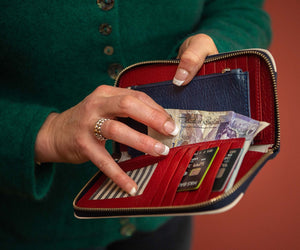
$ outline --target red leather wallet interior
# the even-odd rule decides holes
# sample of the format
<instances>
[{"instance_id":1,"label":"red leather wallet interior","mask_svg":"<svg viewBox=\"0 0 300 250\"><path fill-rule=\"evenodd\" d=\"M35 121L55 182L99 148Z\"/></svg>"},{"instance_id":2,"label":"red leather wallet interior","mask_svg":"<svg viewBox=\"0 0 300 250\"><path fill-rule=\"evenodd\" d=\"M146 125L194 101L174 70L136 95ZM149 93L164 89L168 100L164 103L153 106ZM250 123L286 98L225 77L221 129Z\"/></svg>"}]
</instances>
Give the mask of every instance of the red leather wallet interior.
<instances>
[{"instance_id":1,"label":"red leather wallet interior","mask_svg":"<svg viewBox=\"0 0 300 250\"><path fill-rule=\"evenodd\" d=\"M155 157L147 155L140 156L130 160L119 163L120 167L126 172L141 168L157 163L156 168L142 194L135 196L129 196L121 198L107 198L103 199L99 198L93 199L98 191L104 186L107 179L106 175L100 174L94 180L92 187L78 200L77 205L81 207L98 208L96 207L104 208L151 207L173 206L180 205L187 205L204 201L208 199L212 192L212 187L218 171L225 156L229 149L236 148L242 148L245 140L244 138L239 138L235 139L231 139L205 142L171 148L169 155L164 157ZM203 181L198 189L191 191L178 192L178 187L187 168L195 152L216 147L219 149Z\"/></svg>"}]
</instances>

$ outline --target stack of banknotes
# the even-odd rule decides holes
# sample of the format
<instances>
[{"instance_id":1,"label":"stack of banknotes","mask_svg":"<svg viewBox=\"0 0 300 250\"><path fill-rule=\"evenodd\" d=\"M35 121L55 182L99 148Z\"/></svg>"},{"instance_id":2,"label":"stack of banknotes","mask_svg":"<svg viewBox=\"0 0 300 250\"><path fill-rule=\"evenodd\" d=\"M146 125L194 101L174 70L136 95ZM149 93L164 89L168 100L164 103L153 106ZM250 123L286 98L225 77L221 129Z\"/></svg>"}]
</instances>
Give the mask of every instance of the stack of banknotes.
<instances>
[{"instance_id":1,"label":"stack of banknotes","mask_svg":"<svg viewBox=\"0 0 300 250\"><path fill-rule=\"evenodd\" d=\"M166 111L170 114L180 129L178 135L174 137L164 136L156 132L156 131L148 127L148 134L152 137L160 141L171 148L183 145L201 142L219 140L237 138L245 138L245 142L239 156L234 170L226 187L226 190L230 189L233 185L245 155L249 149L254 138L257 134L270 124L262 121L258 121L231 111L217 112L213 112L194 110L167 109Z\"/></svg>"}]
</instances>

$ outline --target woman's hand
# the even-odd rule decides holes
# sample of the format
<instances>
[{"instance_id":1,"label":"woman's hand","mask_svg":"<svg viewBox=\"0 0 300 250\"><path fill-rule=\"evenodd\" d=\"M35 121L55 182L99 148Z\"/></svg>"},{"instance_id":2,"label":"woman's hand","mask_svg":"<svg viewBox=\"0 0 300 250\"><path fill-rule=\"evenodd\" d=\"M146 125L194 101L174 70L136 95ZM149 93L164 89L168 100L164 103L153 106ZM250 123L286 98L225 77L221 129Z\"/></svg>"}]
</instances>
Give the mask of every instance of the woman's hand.
<instances>
[{"instance_id":1,"label":"woman's hand","mask_svg":"<svg viewBox=\"0 0 300 250\"><path fill-rule=\"evenodd\" d=\"M97 140L94 134L94 128L97 121L101 118L107 118L111 119L104 122L101 129L102 135L107 138L129 146L154 156L165 155L169 153L169 148L158 141L144 134L137 132L124 124L113 119L117 117L129 117L142 123L152 128L165 135L175 135L178 131L174 122L161 106L157 104L148 96L141 92L131 90L112 87L104 85L99 87L82 101L82 102L60 114L56 113L50 114L38 133L35 145L35 151L36 161L41 162L57 162L82 163L90 160L104 173L125 191L132 195L136 194L137 188L137 184L120 169L105 148L105 142Z\"/></svg>"},{"instance_id":2,"label":"woman's hand","mask_svg":"<svg viewBox=\"0 0 300 250\"><path fill-rule=\"evenodd\" d=\"M217 54L218 51L211 37L207 35L203 34L198 34L187 38L181 46L179 50L178 57L180 60L180 62L173 80L173 83L178 86L185 85L189 83L203 65L205 58L209 55Z\"/></svg>"}]
</instances>

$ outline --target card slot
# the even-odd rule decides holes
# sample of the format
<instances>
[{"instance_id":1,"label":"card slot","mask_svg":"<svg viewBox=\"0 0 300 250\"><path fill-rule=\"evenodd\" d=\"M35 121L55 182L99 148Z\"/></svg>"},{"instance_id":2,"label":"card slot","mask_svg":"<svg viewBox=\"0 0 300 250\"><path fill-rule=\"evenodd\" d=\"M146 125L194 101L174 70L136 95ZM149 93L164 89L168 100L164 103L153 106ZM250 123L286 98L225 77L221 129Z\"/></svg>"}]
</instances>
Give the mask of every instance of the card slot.
<instances>
[{"instance_id":1,"label":"card slot","mask_svg":"<svg viewBox=\"0 0 300 250\"><path fill-rule=\"evenodd\" d=\"M199 146L197 146L189 149L179 163L175 173L170 183L167 188L166 192L161 202L161 206L166 206L171 205L174 198L176 194L176 192L178 188L179 183L180 183L185 172L195 152L199 150ZM201 146L205 148L205 145Z\"/></svg>"},{"instance_id":2,"label":"card slot","mask_svg":"<svg viewBox=\"0 0 300 250\"><path fill-rule=\"evenodd\" d=\"M186 147L179 150L178 150L172 159L168 164L164 165L164 174L160 176L161 180L159 184L158 182L155 186L152 186L153 192L156 191L155 193L152 193L152 199L148 199L151 201L151 206L159 206L161 203L169 185L172 178L176 170L178 165L179 165L181 160L185 155L189 148L190 147Z\"/></svg>"},{"instance_id":3,"label":"card slot","mask_svg":"<svg viewBox=\"0 0 300 250\"><path fill-rule=\"evenodd\" d=\"M243 162L241 166L235 182L236 184L245 174L249 173L248 172L254 165L264 154L265 153L250 151L248 151L244 158ZM224 188L222 191L218 192L211 192L209 199L215 198L216 197L224 193ZM236 148L235 146L234 148Z\"/></svg>"},{"instance_id":4,"label":"card slot","mask_svg":"<svg viewBox=\"0 0 300 250\"><path fill-rule=\"evenodd\" d=\"M215 141L211 142L212 141L208 142L207 141L206 148L202 148L198 150L200 150L212 148L217 147L219 147L219 149L212 164L203 181L200 186L197 190L190 191L178 192L176 193L174 199L172 203L172 205L184 205L192 203L190 202L197 199L196 198L198 195L199 189L201 190L206 180L207 176L210 172L211 168L214 166L216 159L219 156L220 146L222 143L222 141Z\"/></svg>"},{"instance_id":5,"label":"card slot","mask_svg":"<svg viewBox=\"0 0 300 250\"><path fill-rule=\"evenodd\" d=\"M188 150L192 148L197 148L201 145L205 145L207 143L196 143L198 144L193 144L176 147L171 149L169 154L169 156L171 152L174 155L172 159L172 161L170 161L166 164L164 164L164 167L166 171L164 176L160 176L161 182L156 184L154 187L149 185L149 188L156 191L154 195L153 191L152 190L151 196L148 197L148 200L151 201L151 206L159 206L161 203L163 199L169 184L176 169L180 162L180 161L185 155ZM169 176L165 177L167 173L168 175ZM172 174L169 173L174 173Z\"/></svg>"},{"instance_id":6,"label":"card slot","mask_svg":"<svg viewBox=\"0 0 300 250\"><path fill-rule=\"evenodd\" d=\"M177 192L178 187L182 179L185 172L182 172L179 179L178 177L177 180L176 184L173 185L173 189L167 192L169 193L168 197L166 197L164 201L164 205L169 205L173 204L175 199L178 200L179 205L184 203L181 201L184 201L189 192ZM198 148L195 150L193 154L197 151L205 150L206 149L210 148L211 143L210 141L208 142L203 142L198 144ZM187 165L185 168L186 169ZM193 155L192 156L193 158Z\"/></svg>"},{"instance_id":7,"label":"card slot","mask_svg":"<svg viewBox=\"0 0 300 250\"><path fill-rule=\"evenodd\" d=\"M173 198L172 205L180 205L190 203L190 202L188 201L196 199L193 197L197 196L197 190L193 190L195 191L188 191L180 192L176 192L174 197ZM205 143L207 144L202 146L198 148L198 151L210 148L219 147L220 144L221 146L222 141L210 141ZM218 151L217 156L219 153ZM208 171L207 175L209 173ZM211 167L213 167L212 165Z\"/></svg>"},{"instance_id":8,"label":"card slot","mask_svg":"<svg viewBox=\"0 0 300 250\"><path fill-rule=\"evenodd\" d=\"M224 158L229 150L233 145L236 146L242 147L245 138L239 138L237 139L233 139L217 141L210 143L209 148L219 147L219 150L214 160L201 185L198 190L182 192L186 195L178 193L178 194L174 200L173 205L180 205L184 204L185 205L197 203L208 200L217 174L222 163Z\"/></svg>"},{"instance_id":9,"label":"card slot","mask_svg":"<svg viewBox=\"0 0 300 250\"><path fill-rule=\"evenodd\" d=\"M223 160L227 153L230 147L231 143L231 142L227 143L223 143L219 146L219 150L203 182L197 191L194 195L190 193L186 200L185 199L185 204L189 204L196 203L208 200L210 194L214 183L215 178L223 161Z\"/></svg>"}]
</instances>

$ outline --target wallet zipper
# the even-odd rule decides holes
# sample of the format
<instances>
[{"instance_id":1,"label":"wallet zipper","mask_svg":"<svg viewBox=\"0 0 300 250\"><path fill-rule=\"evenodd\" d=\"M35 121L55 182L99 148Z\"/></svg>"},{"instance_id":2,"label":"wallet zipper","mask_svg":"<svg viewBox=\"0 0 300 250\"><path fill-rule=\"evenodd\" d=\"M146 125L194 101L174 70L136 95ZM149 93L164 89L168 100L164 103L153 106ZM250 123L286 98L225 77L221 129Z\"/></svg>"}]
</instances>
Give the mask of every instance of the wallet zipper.
<instances>
[{"instance_id":1,"label":"wallet zipper","mask_svg":"<svg viewBox=\"0 0 300 250\"><path fill-rule=\"evenodd\" d=\"M136 211L138 217L139 213L147 213L147 216L157 216L165 214L168 215L172 215L172 211L174 211L174 215L179 212L183 212L187 214L197 212L198 209L213 205L224 200L236 192L260 167L268 159L280 148L280 123L276 78L276 66L272 57L267 50L261 49L245 49L247 50L242 50L230 52L209 56L204 63L207 63L229 58L233 56L248 55L257 55L264 59L270 71L274 90L275 112L276 119L275 120L275 126L276 134L275 143L271 149L261 157L247 173L229 190L218 196L209 200L193 205L186 205L167 207L154 207L132 208L117 208L113 209L99 208L84 208L76 206L76 202L79 198L79 194L74 200L73 206L76 210L84 212L86 215L90 214L92 218L98 218L102 216L92 216L98 211L104 216L104 214L109 215L114 215L119 213L130 213ZM159 63L168 64L178 64L180 60L157 60L140 62L127 67L123 70L121 72L116 79L114 86L117 87L121 75L128 70L135 67L148 64L155 64ZM199 214L204 213L207 211L199 212ZM226 73L229 70L225 70ZM186 212L187 208L189 212ZM214 213L214 210L210 211ZM90 183L89 181L86 186Z\"/></svg>"}]
</instances>

